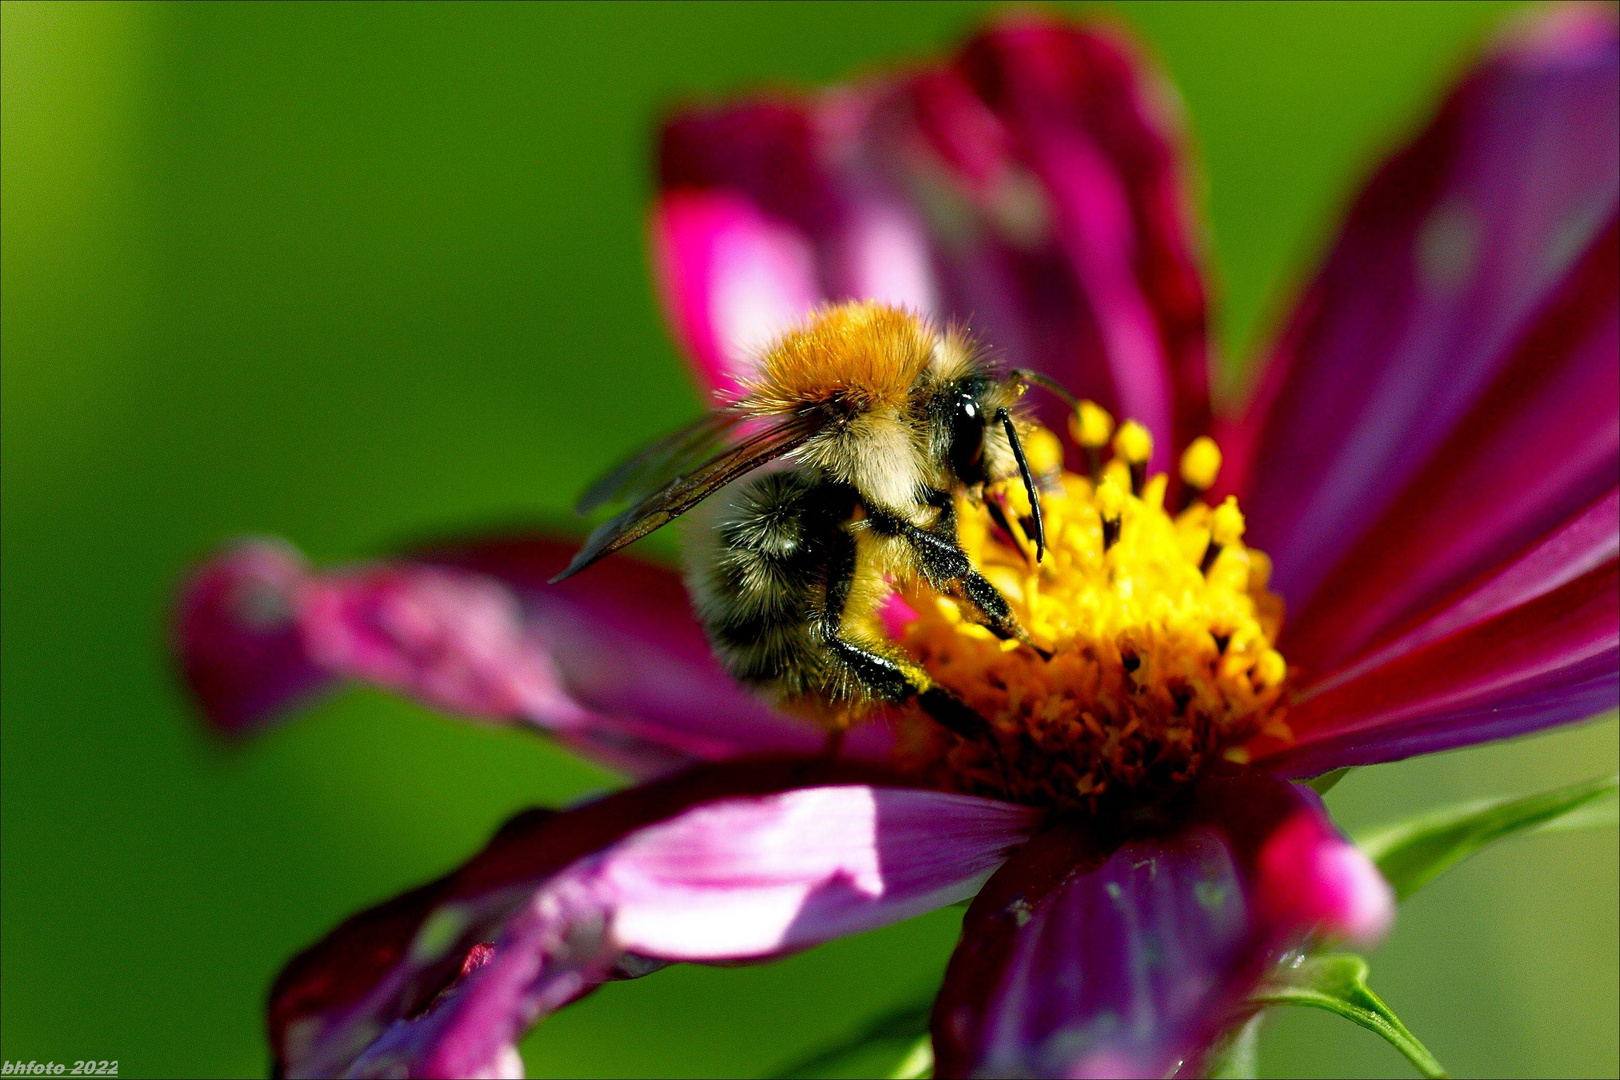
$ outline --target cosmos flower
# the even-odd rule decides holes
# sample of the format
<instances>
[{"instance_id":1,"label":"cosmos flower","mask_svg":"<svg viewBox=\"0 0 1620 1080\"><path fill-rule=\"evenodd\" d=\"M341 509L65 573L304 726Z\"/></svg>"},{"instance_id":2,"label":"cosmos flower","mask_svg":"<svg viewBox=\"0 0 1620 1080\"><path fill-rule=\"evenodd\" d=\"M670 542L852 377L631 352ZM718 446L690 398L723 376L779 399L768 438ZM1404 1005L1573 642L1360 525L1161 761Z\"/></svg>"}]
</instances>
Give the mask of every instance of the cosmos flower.
<instances>
[{"instance_id":1,"label":"cosmos flower","mask_svg":"<svg viewBox=\"0 0 1620 1080\"><path fill-rule=\"evenodd\" d=\"M1037 572L1016 529L964 504L962 542L1054 657L1003 648L948 604L911 593L887 631L992 723L995 740L976 745L906 713L856 729L833 760L819 732L752 699L717 671L673 570L624 555L554 587L543 584L572 551L560 537L502 536L417 551L392 561L315 571L279 542L243 541L199 569L181 599L176 632L187 682L215 726L245 733L347 680L387 687L462 717L532 727L637 779L637 784L571 809L520 814L459 870L350 919L288 964L271 993L270 1032L277 1069L288 1075L517 1075L516 1042L533 1023L599 985L675 962L761 961L971 898L932 1019L938 1074L1144 1075L1194 1070L1278 958L1325 941L1374 942L1393 918L1389 888L1299 779L1575 722L1616 705L1620 388L1616 24L1609 9L1565 9L1514 25L1450 95L1427 128L1375 172L1266 356L1259 385L1242 411L1217 417L1208 403L1205 293L1174 95L1117 33L1025 16L995 24L942 64L798 97L759 99L679 115L664 129L653 231L656 270L675 333L706 390L731 388L775 332L825 302L864 297L970 323L1008 364L1043 371L1095 405L1044 419L1071 442L1048 453L1048 554Z\"/></svg>"}]
</instances>

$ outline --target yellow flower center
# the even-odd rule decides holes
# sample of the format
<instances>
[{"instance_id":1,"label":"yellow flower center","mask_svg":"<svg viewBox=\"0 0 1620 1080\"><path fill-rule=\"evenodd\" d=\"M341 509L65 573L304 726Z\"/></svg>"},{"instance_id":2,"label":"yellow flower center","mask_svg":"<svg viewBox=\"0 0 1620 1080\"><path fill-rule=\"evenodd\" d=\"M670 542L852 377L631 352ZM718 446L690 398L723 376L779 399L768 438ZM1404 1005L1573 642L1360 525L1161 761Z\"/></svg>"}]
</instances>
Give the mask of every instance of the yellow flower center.
<instances>
[{"instance_id":1,"label":"yellow flower center","mask_svg":"<svg viewBox=\"0 0 1620 1080\"><path fill-rule=\"evenodd\" d=\"M979 504L961 501L959 532L964 551L1009 601L1021 626L1048 657L1022 643L999 640L950 599L915 594L910 597L919 614L900 639L937 682L950 689L988 721L995 735L974 741L947 733L915 713L904 719L897 754L901 764L940 786L1038 804L1102 810L1118 798L1178 787L1214 761L1244 762L1260 749L1290 740L1282 706L1288 666L1273 646L1283 616L1282 600L1267 590L1270 559L1242 543L1243 518L1233 498L1213 507L1196 498L1214 482L1221 454L1207 437L1193 442L1181 460L1185 508L1166 509L1167 476L1146 476L1152 438L1142 426L1128 421L1115 432L1107 414L1088 401L1074 420L1074 434L1094 466L1090 477L1060 471L1055 437L1040 431L1030 454L1051 463L1042 503L1048 547L1039 565L1022 523L1030 512L1021 484L999 485ZM1101 460L1111 433L1113 460Z\"/></svg>"}]
</instances>

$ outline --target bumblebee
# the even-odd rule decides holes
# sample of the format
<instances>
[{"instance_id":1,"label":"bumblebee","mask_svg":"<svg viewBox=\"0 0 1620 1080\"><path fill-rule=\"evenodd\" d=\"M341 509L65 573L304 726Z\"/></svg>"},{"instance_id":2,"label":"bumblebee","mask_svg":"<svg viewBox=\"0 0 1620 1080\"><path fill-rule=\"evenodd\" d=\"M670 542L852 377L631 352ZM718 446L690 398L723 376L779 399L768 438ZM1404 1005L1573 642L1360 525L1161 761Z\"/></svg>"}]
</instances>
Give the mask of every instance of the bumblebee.
<instances>
[{"instance_id":1,"label":"bumblebee","mask_svg":"<svg viewBox=\"0 0 1620 1080\"><path fill-rule=\"evenodd\" d=\"M630 507L596 529L557 580L572 575L711 499L685 547L686 578L695 609L719 660L735 678L768 694L781 707L817 718L836 733L881 707L915 700L934 720L968 738L983 735L985 721L876 632L875 613L895 584L920 583L961 603L966 614L1000 637L1035 647L1017 624L1005 597L972 565L957 540L955 496L982 499L988 484L1021 478L1032 510L1023 523L1038 560L1044 548L1037 487L1020 441L1017 402L1027 383L1048 381L1020 371L998 379L971 337L960 329L939 330L907 311L868 301L825 306L763 353L757 378L739 399L631 456L599 480L579 500L582 514L615 503Z\"/></svg>"}]
</instances>

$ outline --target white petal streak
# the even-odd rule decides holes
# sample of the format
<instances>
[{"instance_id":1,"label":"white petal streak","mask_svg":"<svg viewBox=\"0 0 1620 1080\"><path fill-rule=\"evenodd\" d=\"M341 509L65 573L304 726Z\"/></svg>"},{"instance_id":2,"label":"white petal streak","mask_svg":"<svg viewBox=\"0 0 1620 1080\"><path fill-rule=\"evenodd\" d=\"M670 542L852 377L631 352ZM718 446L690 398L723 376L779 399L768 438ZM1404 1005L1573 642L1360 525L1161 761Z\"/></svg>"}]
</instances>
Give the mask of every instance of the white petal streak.
<instances>
[{"instance_id":1,"label":"white petal streak","mask_svg":"<svg viewBox=\"0 0 1620 1080\"><path fill-rule=\"evenodd\" d=\"M884 925L970 896L1034 827L1036 812L997 801L961 795L851 785L804 789L766 797L719 801L635 834L602 857L601 880L613 904L612 936L625 950L663 958L704 960L750 957L793 949Z\"/></svg>"}]
</instances>

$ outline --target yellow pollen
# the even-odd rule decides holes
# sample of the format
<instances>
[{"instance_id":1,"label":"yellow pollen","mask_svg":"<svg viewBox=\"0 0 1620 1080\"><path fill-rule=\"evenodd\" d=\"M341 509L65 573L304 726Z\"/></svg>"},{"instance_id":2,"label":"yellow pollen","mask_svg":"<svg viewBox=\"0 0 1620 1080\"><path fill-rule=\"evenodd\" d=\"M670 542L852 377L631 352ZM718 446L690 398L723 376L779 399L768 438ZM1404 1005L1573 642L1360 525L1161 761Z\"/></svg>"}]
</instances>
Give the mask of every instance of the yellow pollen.
<instances>
[{"instance_id":1,"label":"yellow pollen","mask_svg":"<svg viewBox=\"0 0 1620 1080\"><path fill-rule=\"evenodd\" d=\"M1133 420L1128 420L1120 427L1113 440L1113 445L1116 456L1130 465L1134 465L1147 462L1152 456L1152 437L1145 427Z\"/></svg>"},{"instance_id":2,"label":"yellow pollen","mask_svg":"<svg viewBox=\"0 0 1620 1080\"><path fill-rule=\"evenodd\" d=\"M958 505L960 539L971 560L1008 600L1019 624L1050 659L1028 645L996 638L955 601L911 595L918 618L907 627L900 642L934 678L987 720L995 736L972 740L953 735L914 709L902 718L897 761L930 784L1041 805L1114 813L1128 797L1132 802L1179 787L1213 762L1250 760L1260 750L1290 741L1284 708L1289 667L1273 646L1282 620L1282 602L1267 590L1271 562L1242 544L1243 518L1234 499L1214 508L1198 501L1177 515L1165 510L1166 476L1156 474L1133 491L1127 454L1150 455L1152 442L1141 425L1126 422L1115 440L1116 457L1095 480L1063 472L1041 497L1049 548L1039 565L978 506L963 498ZM1018 506L1022 485L1007 481L996 494Z\"/></svg>"},{"instance_id":3,"label":"yellow pollen","mask_svg":"<svg viewBox=\"0 0 1620 1080\"><path fill-rule=\"evenodd\" d=\"M1038 477L1054 476L1060 472L1063 464L1063 449L1060 439L1044 427L1034 426L1026 437L1020 436L1032 472Z\"/></svg>"},{"instance_id":4,"label":"yellow pollen","mask_svg":"<svg viewBox=\"0 0 1620 1080\"><path fill-rule=\"evenodd\" d=\"M1179 474L1185 483L1201 492L1213 486L1218 475L1222 462L1222 454L1214 440L1206 436L1199 436L1187 447L1180 460Z\"/></svg>"},{"instance_id":5,"label":"yellow pollen","mask_svg":"<svg viewBox=\"0 0 1620 1080\"><path fill-rule=\"evenodd\" d=\"M1110 414L1092 401L1084 400L1079 403L1074 415L1070 419L1070 431L1076 442L1083 448L1092 449L1101 448L1107 444L1114 429L1114 421Z\"/></svg>"},{"instance_id":6,"label":"yellow pollen","mask_svg":"<svg viewBox=\"0 0 1620 1080\"><path fill-rule=\"evenodd\" d=\"M1239 508L1235 497L1229 496L1210 516L1210 536L1212 541L1224 548L1232 547L1240 541L1245 529L1245 520Z\"/></svg>"},{"instance_id":7,"label":"yellow pollen","mask_svg":"<svg viewBox=\"0 0 1620 1080\"><path fill-rule=\"evenodd\" d=\"M1262 654L1255 668L1255 677L1257 681L1265 685L1279 685L1287 676L1287 666L1286 662L1280 653L1274 649L1270 649Z\"/></svg>"}]
</instances>

